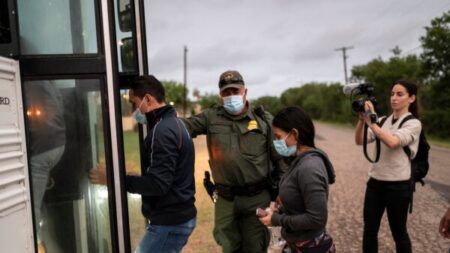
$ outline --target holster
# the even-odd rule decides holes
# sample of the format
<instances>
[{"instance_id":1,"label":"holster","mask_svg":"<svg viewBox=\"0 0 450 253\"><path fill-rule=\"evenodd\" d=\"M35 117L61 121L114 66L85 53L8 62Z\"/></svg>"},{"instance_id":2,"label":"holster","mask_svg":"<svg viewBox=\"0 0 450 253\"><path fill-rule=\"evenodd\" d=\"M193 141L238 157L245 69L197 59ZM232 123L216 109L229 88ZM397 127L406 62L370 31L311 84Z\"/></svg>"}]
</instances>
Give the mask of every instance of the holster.
<instances>
[{"instance_id":1,"label":"holster","mask_svg":"<svg viewBox=\"0 0 450 253\"><path fill-rule=\"evenodd\" d=\"M216 188L215 184L211 181L210 174L208 171L205 171L205 175L204 177L203 184L208 194L213 201L214 203L215 201L213 197L214 192L216 189Z\"/></svg>"}]
</instances>

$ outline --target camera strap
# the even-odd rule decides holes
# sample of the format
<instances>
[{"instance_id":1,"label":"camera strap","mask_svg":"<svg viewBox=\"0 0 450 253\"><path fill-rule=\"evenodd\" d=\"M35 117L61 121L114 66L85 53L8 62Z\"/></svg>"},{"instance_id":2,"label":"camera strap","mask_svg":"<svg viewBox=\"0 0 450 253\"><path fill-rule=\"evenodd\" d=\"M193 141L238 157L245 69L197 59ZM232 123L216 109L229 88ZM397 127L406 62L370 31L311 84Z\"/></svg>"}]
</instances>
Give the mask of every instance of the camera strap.
<instances>
[{"instance_id":1,"label":"camera strap","mask_svg":"<svg viewBox=\"0 0 450 253\"><path fill-rule=\"evenodd\" d=\"M375 137L376 147L376 155L375 160L373 160L368 156L367 151L367 139L368 125L366 124L364 124L363 148L364 154L366 158L369 162L374 163L378 162L380 157L380 142L379 138Z\"/></svg>"}]
</instances>

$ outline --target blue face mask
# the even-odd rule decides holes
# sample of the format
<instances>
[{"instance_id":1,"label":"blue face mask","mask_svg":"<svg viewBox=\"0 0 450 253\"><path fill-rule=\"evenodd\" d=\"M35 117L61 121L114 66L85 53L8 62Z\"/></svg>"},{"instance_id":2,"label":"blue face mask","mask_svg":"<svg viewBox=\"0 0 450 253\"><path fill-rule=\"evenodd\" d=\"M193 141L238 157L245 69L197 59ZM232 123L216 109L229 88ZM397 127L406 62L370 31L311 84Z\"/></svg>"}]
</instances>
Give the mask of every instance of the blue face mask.
<instances>
[{"instance_id":1,"label":"blue face mask","mask_svg":"<svg viewBox=\"0 0 450 253\"><path fill-rule=\"evenodd\" d=\"M135 118L138 123L141 124L145 124L143 125L147 124L147 120L145 115L141 113L140 108L142 105L145 99L146 98L144 98L137 109L136 108L134 115L135 113Z\"/></svg>"},{"instance_id":2,"label":"blue face mask","mask_svg":"<svg viewBox=\"0 0 450 253\"><path fill-rule=\"evenodd\" d=\"M233 115L237 115L241 113L244 107L243 98L243 96L239 95L233 95L231 96L223 97L223 105L225 110L229 113Z\"/></svg>"},{"instance_id":3,"label":"blue face mask","mask_svg":"<svg viewBox=\"0 0 450 253\"><path fill-rule=\"evenodd\" d=\"M286 143L286 140L290 133L283 139L275 140L272 141L276 150L281 156L288 157L296 155L297 147L295 144L291 146L288 147Z\"/></svg>"}]
</instances>

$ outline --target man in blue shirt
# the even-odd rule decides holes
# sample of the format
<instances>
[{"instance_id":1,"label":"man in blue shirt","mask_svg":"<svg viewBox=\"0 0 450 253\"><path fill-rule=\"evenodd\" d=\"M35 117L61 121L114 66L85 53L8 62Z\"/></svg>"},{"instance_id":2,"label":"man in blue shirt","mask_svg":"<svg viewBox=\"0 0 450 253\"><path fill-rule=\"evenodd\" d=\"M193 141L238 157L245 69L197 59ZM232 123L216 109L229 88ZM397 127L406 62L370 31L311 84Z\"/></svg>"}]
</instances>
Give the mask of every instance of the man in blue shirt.
<instances>
[{"instance_id":1,"label":"man in blue shirt","mask_svg":"<svg viewBox=\"0 0 450 253\"><path fill-rule=\"evenodd\" d=\"M194 171L195 154L192 140L184 125L177 117L175 109L165 103L165 93L163 85L152 75L140 77L133 82L130 92L130 100L136 108L135 117L138 123L146 125L149 131L144 141L144 157L147 161L148 166L143 170L142 175L126 175L126 188L128 192L142 194L142 213L150 222L143 238L136 249L136 253L173 252L179 252L186 243L196 224L195 190ZM104 171L100 168L91 170L90 176L93 183L103 183L105 176Z\"/></svg>"}]
</instances>

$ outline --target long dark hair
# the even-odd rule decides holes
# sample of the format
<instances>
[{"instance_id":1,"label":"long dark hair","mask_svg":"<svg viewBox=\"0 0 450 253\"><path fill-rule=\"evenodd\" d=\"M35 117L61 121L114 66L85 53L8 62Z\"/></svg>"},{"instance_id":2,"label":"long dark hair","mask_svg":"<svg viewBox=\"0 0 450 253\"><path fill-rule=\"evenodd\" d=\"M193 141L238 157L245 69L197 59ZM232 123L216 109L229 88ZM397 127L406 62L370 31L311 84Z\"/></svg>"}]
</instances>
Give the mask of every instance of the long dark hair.
<instances>
[{"instance_id":1,"label":"long dark hair","mask_svg":"<svg viewBox=\"0 0 450 253\"><path fill-rule=\"evenodd\" d=\"M404 80L399 80L395 82L394 82L392 86L391 87L391 91L393 87L398 84L404 86L407 91L409 96L415 95L416 98L415 98L414 102L410 104L408 110L414 117L418 119L419 117L418 98L417 93L418 95L418 86L414 83L410 81Z\"/></svg>"},{"instance_id":2,"label":"long dark hair","mask_svg":"<svg viewBox=\"0 0 450 253\"><path fill-rule=\"evenodd\" d=\"M299 144L304 145L315 148L314 137L315 139L315 129L311 119L309 115L300 107L295 106L293 107L286 107L277 113L274 118L272 124L273 126L281 129L286 132L290 132L294 128L298 130L299 134L297 140Z\"/></svg>"}]
</instances>

